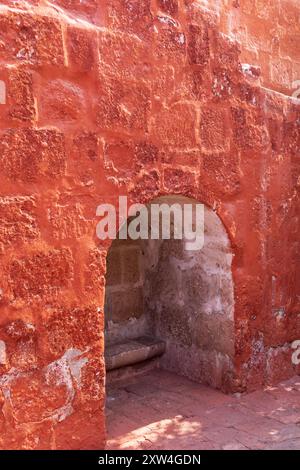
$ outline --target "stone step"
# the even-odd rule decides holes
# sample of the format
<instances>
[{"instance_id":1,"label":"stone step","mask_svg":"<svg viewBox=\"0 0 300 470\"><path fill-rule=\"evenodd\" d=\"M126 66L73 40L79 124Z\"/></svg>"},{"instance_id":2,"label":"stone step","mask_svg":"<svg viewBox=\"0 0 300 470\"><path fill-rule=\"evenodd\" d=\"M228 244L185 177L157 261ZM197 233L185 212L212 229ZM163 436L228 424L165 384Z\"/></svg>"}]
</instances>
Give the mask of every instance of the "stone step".
<instances>
[{"instance_id":1,"label":"stone step","mask_svg":"<svg viewBox=\"0 0 300 470\"><path fill-rule=\"evenodd\" d=\"M136 364L162 355L165 351L165 342L149 336L144 336L135 339L120 343L106 346L105 353L106 370L109 371Z\"/></svg>"},{"instance_id":2,"label":"stone step","mask_svg":"<svg viewBox=\"0 0 300 470\"><path fill-rule=\"evenodd\" d=\"M114 387L116 384L127 383L150 373L154 370L160 368L160 356L131 365L108 371L107 370L106 377L106 383L107 389L108 391L110 386Z\"/></svg>"}]
</instances>

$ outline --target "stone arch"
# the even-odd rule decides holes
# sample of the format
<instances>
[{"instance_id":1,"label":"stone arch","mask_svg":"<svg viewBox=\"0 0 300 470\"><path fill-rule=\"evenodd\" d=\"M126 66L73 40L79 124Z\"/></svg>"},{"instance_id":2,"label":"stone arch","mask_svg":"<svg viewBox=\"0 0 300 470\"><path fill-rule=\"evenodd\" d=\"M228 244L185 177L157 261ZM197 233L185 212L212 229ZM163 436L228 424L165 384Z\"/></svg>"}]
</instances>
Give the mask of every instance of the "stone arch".
<instances>
[{"instance_id":1,"label":"stone arch","mask_svg":"<svg viewBox=\"0 0 300 470\"><path fill-rule=\"evenodd\" d=\"M108 251L106 297L104 313L106 317L106 335L108 370L109 377L115 376L119 378L128 371L124 366L131 366L136 363L141 363L138 370L142 369L143 364L148 365L146 352L139 355L136 351L132 353L131 348L139 349L138 343L144 344L144 337L148 338L153 348L153 355L157 349L162 356L158 362L163 368L218 388L227 389L234 373L234 288L232 274L232 263L233 255L230 242L225 229L220 219L212 209L204 205L204 246L194 251L186 250L186 240L175 240L172 232L170 240L114 240ZM185 204L197 205L196 200L178 195L167 195L150 200L147 206L150 212L152 204L178 204L182 207ZM157 344L156 339L165 344Z\"/></svg>"}]
</instances>

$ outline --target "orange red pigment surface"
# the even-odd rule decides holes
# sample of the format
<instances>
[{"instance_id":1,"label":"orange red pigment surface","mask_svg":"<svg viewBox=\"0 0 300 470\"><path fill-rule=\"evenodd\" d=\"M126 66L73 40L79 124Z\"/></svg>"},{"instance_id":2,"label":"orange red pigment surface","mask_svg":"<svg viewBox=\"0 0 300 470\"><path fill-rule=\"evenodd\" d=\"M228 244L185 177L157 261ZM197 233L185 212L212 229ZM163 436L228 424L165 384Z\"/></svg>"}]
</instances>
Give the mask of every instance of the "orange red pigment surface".
<instances>
[{"instance_id":1,"label":"orange red pigment surface","mask_svg":"<svg viewBox=\"0 0 300 470\"><path fill-rule=\"evenodd\" d=\"M96 238L96 207L102 203L117 203L119 195L127 195L130 202L148 202L160 195L175 194L189 196L214 209L224 224L232 245L235 310L235 371L223 387L228 391L250 391L291 377L300 371L291 361L292 341L300 339L300 290L299 193L300 185L299 132L300 114L298 101L291 98L291 79L300 79L298 46L294 42L295 31L294 14L300 16L296 1L266 1L269 17L255 20L251 5L265 2L242 1L228 2L217 9L209 2L181 0L25 1L3 1L0 6L0 81L5 83L6 103L0 105L0 414L0 447L12 449L99 449L105 446L105 370L103 353L104 303L107 244ZM230 15L249 18L248 35L241 37L228 26ZM274 38L268 26L270 20L283 37ZM287 5L284 17L272 5Z\"/></svg>"}]
</instances>

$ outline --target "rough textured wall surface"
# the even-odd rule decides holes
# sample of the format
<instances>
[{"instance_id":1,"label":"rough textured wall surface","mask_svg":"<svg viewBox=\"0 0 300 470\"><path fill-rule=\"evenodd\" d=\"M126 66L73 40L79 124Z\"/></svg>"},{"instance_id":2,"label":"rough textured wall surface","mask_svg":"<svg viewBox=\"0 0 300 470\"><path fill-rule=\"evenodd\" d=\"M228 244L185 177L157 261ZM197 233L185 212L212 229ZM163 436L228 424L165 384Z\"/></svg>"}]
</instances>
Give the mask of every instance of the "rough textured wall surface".
<instances>
[{"instance_id":1,"label":"rough textured wall surface","mask_svg":"<svg viewBox=\"0 0 300 470\"><path fill-rule=\"evenodd\" d=\"M299 338L299 278L299 105L289 98L261 88L256 69L240 67L238 45L219 32L218 19L197 2L157 0L56 1L46 2L2 1L0 11L0 77L6 88L6 104L0 104L0 195L0 249L1 255L0 284L0 448L35 448L101 448L105 445L103 335L106 246L96 239L96 206L102 202L117 202L118 194L129 195L131 201L148 202L159 195L180 194L195 198L214 209L226 227L234 255L232 268L235 300L235 343L234 372L230 386L232 390L250 390L291 376L297 372L291 361L291 342Z\"/></svg>"},{"instance_id":2,"label":"rough textured wall surface","mask_svg":"<svg viewBox=\"0 0 300 470\"><path fill-rule=\"evenodd\" d=\"M145 263L145 314L150 316L154 336L164 340L166 344L166 350L160 360L161 367L192 379L226 391L232 386L232 374L234 374L234 302L232 272L231 273L232 255L229 240L221 221L212 209L206 207L204 214L204 243L203 248L191 251L187 250L187 240L159 240L143 241L143 251L148 262ZM189 200L183 200L181 204L192 202ZM174 198L171 203L177 203Z\"/></svg>"},{"instance_id":3,"label":"rough textured wall surface","mask_svg":"<svg viewBox=\"0 0 300 470\"><path fill-rule=\"evenodd\" d=\"M299 47L300 37L300 4L299 0L199 0L199 4L217 13L219 27L222 32L239 41L241 48L241 60L246 63L260 66L263 86L290 95L300 88L300 51Z\"/></svg>"}]
</instances>

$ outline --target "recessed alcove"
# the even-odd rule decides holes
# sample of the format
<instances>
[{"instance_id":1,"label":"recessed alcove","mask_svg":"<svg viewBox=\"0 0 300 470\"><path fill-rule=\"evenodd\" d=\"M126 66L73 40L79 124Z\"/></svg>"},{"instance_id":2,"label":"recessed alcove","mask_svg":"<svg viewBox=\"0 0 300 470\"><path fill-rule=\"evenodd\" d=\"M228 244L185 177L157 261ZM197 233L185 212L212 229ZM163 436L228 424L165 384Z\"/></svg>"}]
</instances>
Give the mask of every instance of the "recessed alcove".
<instances>
[{"instance_id":1,"label":"recessed alcove","mask_svg":"<svg viewBox=\"0 0 300 470\"><path fill-rule=\"evenodd\" d=\"M234 352L234 325L233 320L234 308L233 284L231 271L232 255L229 239L222 223L217 214L210 208L204 206L204 245L199 249L187 250L187 239L174 239L174 220L171 219L171 239L114 240L108 253L105 308L106 322L105 334L108 378L112 371L118 369L117 377L122 377L122 369L138 365L136 370L143 371L143 364L148 366L152 362L156 366L221 389L233 369L232 361ZM190 204L194 206L197 202L184 197L161 197L148 205L149 212L152 204Z\"/></svg>"}]
</instances>

